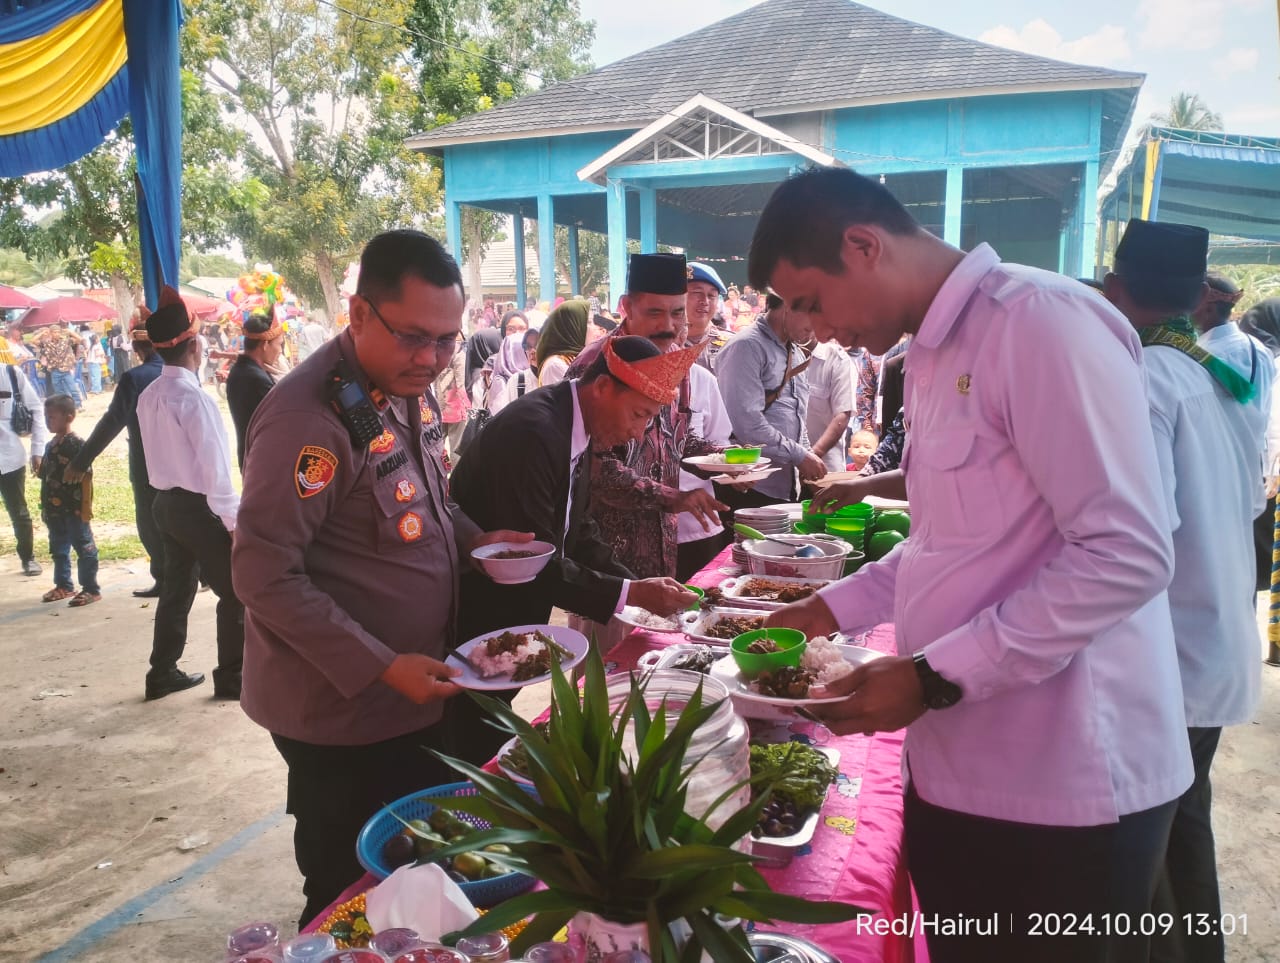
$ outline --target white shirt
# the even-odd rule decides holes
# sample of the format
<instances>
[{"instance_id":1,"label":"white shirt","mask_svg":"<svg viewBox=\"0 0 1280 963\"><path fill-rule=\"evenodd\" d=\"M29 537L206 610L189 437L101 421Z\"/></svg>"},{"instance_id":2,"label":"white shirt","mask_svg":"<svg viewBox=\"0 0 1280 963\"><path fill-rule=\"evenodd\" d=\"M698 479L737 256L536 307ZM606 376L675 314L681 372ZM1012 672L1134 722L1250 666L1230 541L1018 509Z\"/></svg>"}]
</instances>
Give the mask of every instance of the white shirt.
<instances>
[{"instance_id":1,"label":"white shirt","mask_svg":"<svg viewBox=\"0 0 1280 963\"><path fill-rule=\"evenodd\" d=\"M1254 405L1237 403L1199 363L1173 348L1154 346L1145 349L1151 419L1173 534L1174 573L1169 595L1188 727L1208 727L1239 724L1252 719L1260 694L1259 638L1254 603L1256 564L1251 523L1265 506L1262 469L1265 445L1264 430ZM1265 351L1257 370L1270 369Z\"/></svg>"},{"instance_id":2,"label":"white shirt","mask_svg":"<svg viewBox=\"0 0 1280 963\"><path fill-rule=\"evenodd\" d=\"M571 434L570 489L566 502L566 510L564 531L567 537L572 501L572 479L580 459L590 457L589 447L590 441L581 412L578 391L579 380L570 380L573 411L573 422ZM631 580L623 578L619 597L615 605L614 614L620 613L625 606ZM583 470L590 471L590 465Z\"/></svg>"},{"instance_id":3,"label":"white shirt","mask_svg":"<svg viewBox=\"0 0 1280 963\"><path fill-rule=\"evenodd\" d=\"M833 341L820 343L815 347L806 373L809 384L809 396L806 418L807 433L811 444L816 444L839 413L852 413L855 406L855 384L853 363L847 352ZM844 471L847 465L842 437L826 453L822 459L828 471Z\"/></svg>"},{"instance_id":4,"label":"white shirt","mask_svg":"<svg viewBox=\"0 0 1280 963\"><path fill-rule=\"evenodd\" d=\"M1280 453L1280 418L1272 417L1280 393L1273 390L1276 373L1276 362L1269 350L1256 339L1246 334L1232 321L1211 329L1198 337L1198 345L1229 364L1246 378L1251 378L1258 391L1247 407L1251 423L1265 436L1267 455L1263 474L1270 473L1270 467Z\"/></svg>"},{"instance_id":5,"label":"white shirt","mask_svg":"<svg viewBox=\"0 0 1280 963\"><path fill-rule=\"evenodd\" d=\"M906 729L905 752L911 779L923 800L955 811L1031 824L1077 826L1108 824L1181 796L1193 778L1168 599L1172 546L1143 381L1142 352L1137 333L1107 301L1073 279L1000 261L984 243L966 256L939 289L906 356L905 410L910 431L902 463L912 507L912 535L887 556L819 593L843 629L859 630L892 619L901 655L924 651L933 669L962 688L963 700L946 710L927 711Z\"/></svg>"},{"instance_id":6,"label":"white shirt","mask_svg":"<svg viewBox=\"0 0 1280 963\"><path fill-rule=\"evenodd\" d=\"M720 447L729 445L732 426L720 393L716 376L700 365L690 367L690 386L689 405L691 413L689 431ZM700 521L692 513L683 512L678 515L678 545L708 538L723 530L723 525L715 524L708 530L704 530ZM714 488L712 483L681 468L679 486L681 490L701 489L714 496Z\"/></svg>"},{"instance_id":7,"label":"white shirt","mask_svg":"<svg viewBox=\"0 0 1280 963\"><path fill-rule=\"evenodd\" d=\"M564 355L553 355L548 357L539 371L538 382L540 386L545 387L553 385L563 380L570 363Z\"/></svg>"},{"instance_id":8,"label":"white shirt","mask_svg":"<svg viewBox=\"0 0 1280 963\"><path fill-rule=\"evenodd\" d=\"M33 425L30 439L32 456L42 456L50 436L44 418L43 402L19 366L0 365L0 403L0 475L23 469L29 459L21 437L12 431L11 419L15 404L11 396L13 387L9 377L9 371L13 370L20 397L33 415Z\"/></svg>"},{"instance_id":9,"label":"white shirt","mask_svg":"<svg viewBox=\"0 0 1280 963\"><path fill-rule=\"evenodd\" d=\"M158 490L177 488L205 495L211 511L220 517L228 531L234 531L240 497L232 486L230 446L217 405L201 388L194 372L184 367L165 364L160 376L140 393L137 405L137 415L151 485Z\"/></svg>"},{"instance_id":10,"label":"white shirt","mask_svg":"<svg viewBox=\"0 0 1280 963\"><path fill-rule=\"evenodd\" d=\"M299 360L306 360L307 357L328 340L327 332L318 322L310 321L303 325L298 337Z\"/></svg>"}]
</instances>

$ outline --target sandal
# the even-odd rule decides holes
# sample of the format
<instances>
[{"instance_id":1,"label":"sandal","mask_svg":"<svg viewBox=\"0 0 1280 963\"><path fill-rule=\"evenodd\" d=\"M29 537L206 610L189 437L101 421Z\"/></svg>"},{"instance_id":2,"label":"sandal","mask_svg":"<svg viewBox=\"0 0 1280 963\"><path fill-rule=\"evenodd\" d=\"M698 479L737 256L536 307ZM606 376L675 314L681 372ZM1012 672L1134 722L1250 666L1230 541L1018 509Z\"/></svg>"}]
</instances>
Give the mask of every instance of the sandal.
<instances>
[{"instance_id":1,"label":"sandal","mask_svg":"<svg viewBox=\"0 0 1280 963\"><path fill-rule=\"evenodd\" d=\"M101 595L82 590L71 599L68 603L70 607L81 607L101 600Z\"/></svg>"},{"instance_id":2,"label":"sandal","mask_svg":"<svg viewBox=\"0 0 1280 963\"><path fill-rule=\"evenodd\" d=\"M59 601L73 597L76 594L71 590L60 587L56 587L46 592L42 597L42 602L46 603Z\"/></svg>"}]
</instances>

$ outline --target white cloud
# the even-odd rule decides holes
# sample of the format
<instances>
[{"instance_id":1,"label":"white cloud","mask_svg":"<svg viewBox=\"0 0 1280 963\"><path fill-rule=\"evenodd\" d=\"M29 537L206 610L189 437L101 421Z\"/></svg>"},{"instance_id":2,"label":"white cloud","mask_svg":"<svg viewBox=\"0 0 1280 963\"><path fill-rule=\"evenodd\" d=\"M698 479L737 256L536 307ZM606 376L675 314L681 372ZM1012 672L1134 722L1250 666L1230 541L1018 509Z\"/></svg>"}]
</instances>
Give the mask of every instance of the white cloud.
<instances>
[{"instance_id":1,"label":"white cloud","mask_svg":"<svg viewBox=\"0 0 1280 963\"><path fill-rule=\"evenodd\" d=\"M1260 51L1255 48L1232 48L1225 55L1214 60L1213 65L1215 71L1221 75L1252 72L1257 66L1260 58Z\"/></svg>"},{"instance_id":2,"label":"white cloud","mask_svg":"<svg viewBox=\"0 0 1280 963\"><path fill-rule=\"evenodd\" d=\"M1223 110L1224 124L1227 130L1235 133L1273 137L1280 136L1280 105L1273 103L1246 103Z\"/></svg>"},{"instance_id":3,"label":"white cloud","mask_svg":"<svg viewBox=\"0 0 1280 963\"><path fill-rule=\"evenodd\" d=\"M1224 35L1224 24L1231 24L1240 11L1252 11L1260 7L1260 0L1140 0L1135 15L1141 26L1139 40L1141 47L1156 50L1179 50L1190 51L1209 50L1219 45Z\"/></svg>"},{"instance_id":4,"label":"white cloud","mask_svg":"<svg viewBox=\"0 0 1280 963\"><path fill-rule=\"evenodd\" d=\"M978 38L983 42L1061 60L1103 66L1111 66L1127 62L1131 55L1125 28L1107 23L1091 33L1074 40L1066 41L1054 27L1041 17L1029 22L1018 31L1004 24L986 31Z\"/></svg>"}]
</instances>

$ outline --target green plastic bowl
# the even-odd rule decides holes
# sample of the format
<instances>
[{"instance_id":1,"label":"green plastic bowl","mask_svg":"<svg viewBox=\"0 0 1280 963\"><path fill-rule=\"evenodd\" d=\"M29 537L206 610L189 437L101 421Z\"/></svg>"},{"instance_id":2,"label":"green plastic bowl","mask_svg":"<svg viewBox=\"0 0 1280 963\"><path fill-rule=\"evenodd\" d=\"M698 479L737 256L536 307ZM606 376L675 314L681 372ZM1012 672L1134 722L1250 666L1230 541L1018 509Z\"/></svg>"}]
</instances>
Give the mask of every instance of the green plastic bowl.
<instances>
[{"instance_id":1,"label":"green plastic bowl","mask_svg":"<svg viewBox=\"0 0 1280 963\"><path fill-rule=\"evenodd\" d=\"M751 464L756 462L761 458L762 447L739 447L724 449L725 462L731 464Z\"/></svg>"},{"instance_id":2,"label":"green plastic bowl","mask_svg":"<svg viewBox=\"0 0 1280 963\"><path fill-rule=\"evenodd\" d=\"M825 522L821 516L813 518L805 519L798 521L792 523L792 534L807 535L819 534L825 532Z\"/></svg>"},{"instance_id":3,"label":"green plastic bowl","mask_svg":"<svg viewBox=\"0 0 1280 963\"><path fill-rule=\"evenodd\" d=\"M765 671L771 671L785 666L798 667L807 645L807 638L803 632L790 628L772 627L748 632L735 637L731 643L732 656L745 677L751 678ZM767 637L779 646L780 651L765 654L746 652L747 646L754 641Z\"/></svg>"},{"instance_id":4,"label":"green plastic bowl","mask_svg":"<svg viewBox=\"0 0 1280 963\"><path fill-rule=\"evenodd\" d=\"M686 584L682 586L692 592L697 596L697 600L686 608L690 611L697 611L705 597L705 590L691 585Z\"/></svg>"},{"instance_id":5,"label":"green plastic bowl","mask_svg":"<svg viewBox=\"0 0 1280 963\"><path fill-rule=\"evenodd\" d=\"M832 517L827 519L825 527L827 533L838 535L860 535L865 533L868 527L868 523L865 519Z\"/></svg>"}]
</instances>

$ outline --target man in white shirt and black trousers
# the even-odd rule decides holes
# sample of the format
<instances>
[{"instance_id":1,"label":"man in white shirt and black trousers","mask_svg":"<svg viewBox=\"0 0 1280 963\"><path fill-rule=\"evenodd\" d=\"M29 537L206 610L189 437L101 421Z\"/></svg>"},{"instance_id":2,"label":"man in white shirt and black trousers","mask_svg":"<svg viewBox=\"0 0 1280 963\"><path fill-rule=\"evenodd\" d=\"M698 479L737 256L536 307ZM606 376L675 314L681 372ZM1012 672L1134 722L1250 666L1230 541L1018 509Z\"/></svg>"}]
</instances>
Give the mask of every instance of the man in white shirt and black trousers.
<instances>
[{"instance_id":1,"label":"man in white shirt and black trousers","mask_svg":"<svg viewBox=\"0 0 1280 963\"><path fill-rule=\"evenodd\" d=\"M157 490L153 510L165 547L165 567L155 620L151 666L146 678L146 700L153 700L203 683L203 673L185 673L176 666L186 644L188 616L197 590L197 570L217 596L217 633L218 665L214 670L214 698L239 700L244 639L244 610L232 586L230 552L240 498L232 487L229 444L217 405L202 388L196 375L202 360L197 329L176 291L165 287L159 307L146 321L148 335L165 365L160 376L139 395L137 414L151 485Z\"/></svg>"}]
</instances>

